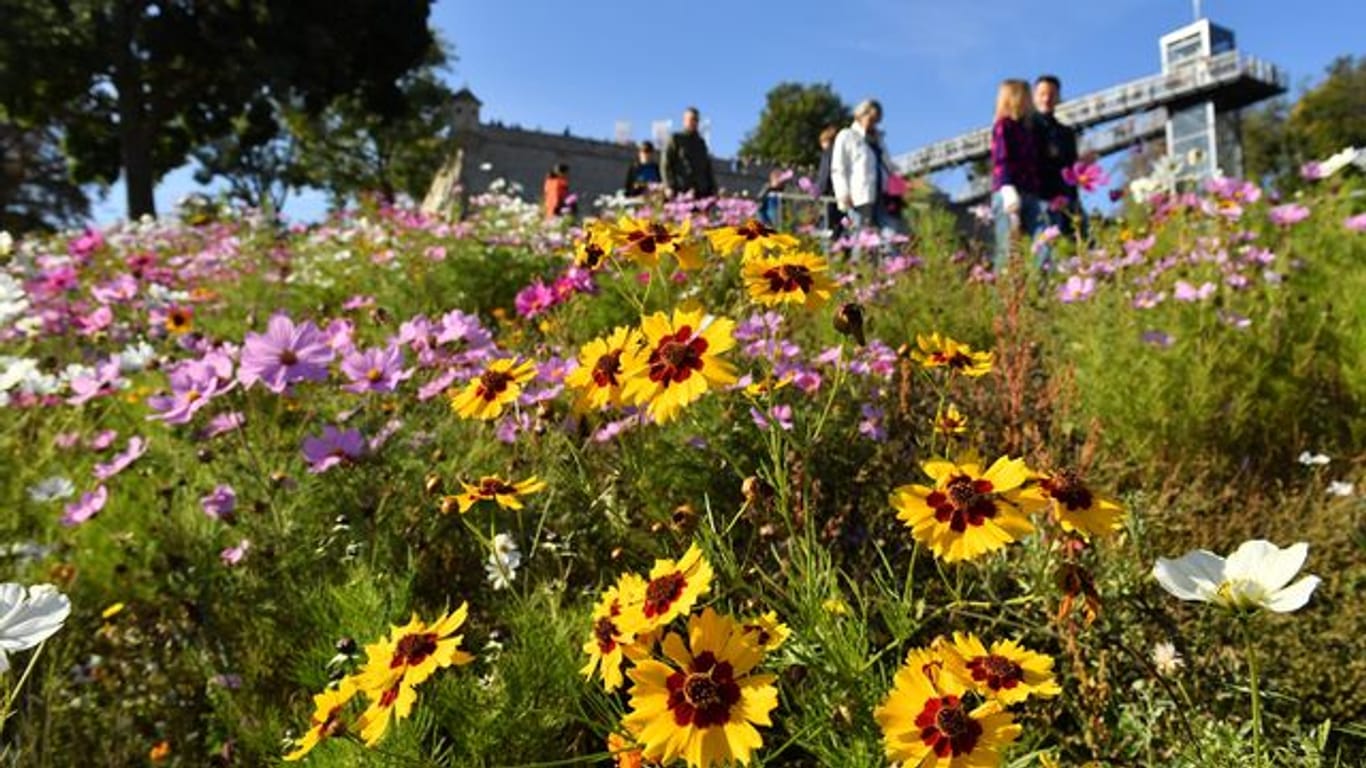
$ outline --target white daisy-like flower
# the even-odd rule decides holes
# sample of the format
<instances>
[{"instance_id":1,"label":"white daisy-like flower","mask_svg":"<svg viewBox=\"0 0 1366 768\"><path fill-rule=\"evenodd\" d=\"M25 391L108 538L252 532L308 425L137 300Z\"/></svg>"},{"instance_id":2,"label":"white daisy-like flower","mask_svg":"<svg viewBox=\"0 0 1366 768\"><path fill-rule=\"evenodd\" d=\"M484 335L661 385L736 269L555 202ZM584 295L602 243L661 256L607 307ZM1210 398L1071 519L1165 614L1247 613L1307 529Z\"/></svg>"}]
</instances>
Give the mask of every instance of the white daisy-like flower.
<instances>
[{"instance_id":1,"label":"white daisy-like flower","mask_svg":"<svg viewBox=\"0 0 1366 768\"><path fill-rule=\"evenodd\" d=\"M1301 452L1298 457L1298 462L1305 466L1323 466L1328 464L1331 460L1330 456L1320 453L1312 453L1306 450Z\"/></svg>"},{"instance_id":2,"label":"white daisy-like flower","mask_svg":"<svg viewBox=\"0 0 1366 768\"><path fill-rule=\"evenodd\" d=\"M1206 550L1194 550L1175 560L1159 558L1151 572L1164 589L1181 600L1207 602L1239 610L1262 608L1279 613L1293 612L1303 607L1321 580L1311 574L1290 585L1307 558L1308 544L1301 542L1284 549L1264 540L1252 540L1243 543L1226 559Z\"/></svg>"},{"instance_id":3,"label":"white daisy-like flower","mask_svg":"<svg viewBox=\"0 0 1366 768\"><path fill-rule=\"evenodd\" d=\"M1164 676L1171 676L1180 670L1185 664L1184 660L1173 644L1169 642L1159 642L1154 645L1151 652L1151 660L1158 673Z\"/></svg>"},{"instance_id":4,"label":"white daisy-like flower","mask_svg":"<svg viewBox=\"0 0 1366 768\"><path fill-rule=\"evenodd\" d=\"M70 600L50 584L41 584L28 587L15 583L0 584L0 674L9 670L9 654L35 647L58 631L70 613Z\"/></svg>"},{"instance_id":5,"label":"white daisy-like flower","mask_svg":"<svg viewBox=\"0 0 1366 768\"><path fill-rule=\"evenodd\" d=\"M520 566L522 557L515 541L511 536L505 533L498 533L493 540L493 549L485 565L486 574L489 582L496 591L509 588L516 575L516 571Z\"/></svg>"},{"instance_id":6,"label":"white daisy-like flower","mask_svg":"<svg viewBox=\"0 0 1366 768\"><path fill-rule=\"evenodd\" d=\"M27 492L31 500L41 503L59 500L71 497L75 492L75 484L69 479L62 476L51 476L28 488Z\"/></svg>"},{"instance_id":7,"label":"white daisy-like flower","mask_svg":"<svg viewBox=\"0 0 1366 768\"><path fill-rule=\"evenodd\" d=\"M1355 488L1353 483L1342 481L1331 481L1327 488L1327 492L1331 495L1341 497L1348 497L1353 496L1355 492Z\"/></svg>"}]
</instances>

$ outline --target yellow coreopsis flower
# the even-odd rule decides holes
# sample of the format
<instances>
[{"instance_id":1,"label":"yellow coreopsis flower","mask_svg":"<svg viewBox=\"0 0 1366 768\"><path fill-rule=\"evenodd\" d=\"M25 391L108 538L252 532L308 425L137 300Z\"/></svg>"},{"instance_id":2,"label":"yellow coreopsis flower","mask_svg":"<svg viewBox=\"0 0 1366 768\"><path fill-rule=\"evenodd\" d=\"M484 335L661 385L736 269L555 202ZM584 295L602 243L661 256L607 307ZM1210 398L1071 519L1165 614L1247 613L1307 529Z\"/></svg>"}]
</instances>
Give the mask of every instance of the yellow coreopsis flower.
<instances>
[{"instance_id":1,"label":"yellow coreopsis flower","mask_svg":"<svg viewBox=\"0 0 1366 768\"><path fill-rule=\"evenodd\" d=\"M1024 461L1000 457L984 474L975 458L957 463L945 460L928 460L921 467L937 484L932 488L917 484L901 486L892 491L891 506L898 512L897 517L912 529L912 535L946 562L968 560L1001 548L1033 531L1033 527L1018 504L1018 489L1030 476Z\"/></svg>"},{"instance_id":2,"label":"yellow coreopsis flower","mask_svg":"<svg viewBox=\"0 0 1366 768\"><path fill-rule=\"evenodd\" d=\"M347 732L348 726L344 711L346 706L359 690L353 677L347 677L342 679L336 688L326 690L314 696L314 712L310 720L309 730L295 742L295 749L284 756L284 761L298 761L324 740L340 736Z\"/></svg>"},{"instance_id":3,"label":"yellow coreopsis flower","mask_svg":"<svg viewBox=\"0 0 1366 768\"><path fill-rule=\"evenodd\" d=\"M467 383L466 387L451 397L451 406L461 417L469 419L490 420L497 418L502 412L505 405L515 402L521 393L522 385L534 378L536 371L535 362L530 360L517 363L515 359L506 358L492 361L481 375Z\"/></svg>"},{"instance_id":4,"label":"yellow coreopsis flower","mask_svg":"<svg viewBox=\"0 0 1366 768\"><path fill-rule=\"evenodd\" d=\"M675 309L671 318L660 311L642 320L642 330L647 343L642 349L622 353L622 368L627 379L622 398L645 407L653 420L662 424L674 418L683 407L697 400L712 386L725 386L735 383L737 378L731 365L717 356L731 349L736 344L733 336L734 322L726 318L706 316L702 310Z\"/></svg>"},{"instance_id":5,"label":"yellow coreopsis flower","mask_svg":"<svg viewBox=\"0 0 1366 768\"><path fill-rule=\"evenodd\" d=\"M762 651L769 652L775 650L781 646L791 635L791 630L786 624L779 621L776 612L770 611L762 615L744 621L741 626L744 636L757 644Z\"/></svg>"},{"instance_id":6,"label":"yellow coreopsis flower","mask_svg":"<svg viewBox=\"0 0 1366 768\"><path fill-rule=\"evenodd\" d=\"M968 419L959 410L955 404L950 403L947 407L938 414L933 423L935 433L947 436L964 433L967 429Z\"/></svg>"},{"instance_id":7,"label":"yellow coreopsis flower","mask_svg":"<svg viewBox=\"0 0 1366 768\"><path fill-rule=\"evenodd\" d=\"M792 236L775 230L754 219L749 219L743 225L715 228L707 231L707 238L713 250L722 255L729 255L742 248L744 260L761 257L767 250L783 250L796 247L799 241Z\"/></svg>"},{"instance_id":8,"label":"yellow coreopsis flower","mask_svg":"<svg viewBox=\"0 0 1366 768\"><path fill-rule=\"evenodd\" d=\"M774 305L782 303L801 303L808 309L815 309L829 299L834 289L834 285L827 273L828 268L825 260L814 254L799 252L789 252L770 257L747 260L743 268L743 274L751 299L765 305Z\"/></svg>"},{"instance_id":9,"label":"yellow coreopsis flower","mask_svg":"<svg viewBox=\"0 0 1366 768\"><path fill-rule=\"evenodd\" d=\"M391 720L400 720L409 716L416 701L416 687L441 668L469 664L475 658L459 648L464 636L455 634L467 618L468 606L464 603L455 611L439 617L430 624L425 623L414 613L407 625L393 626L388 637L366 646L367 661L355 678L358 686L371 700L369 708L363 713L359 722L361 737L369 747L380 741Z\"/></svg>"},{"instance_id":10,"label":"yellow coreopsis flower","mask_svg":"<svg viewBox=\"0 0 1366 768\"><path fill-rule=\"evenodd\" d=\"M698 545L692 544L680 560L662 559L657 560L643 589L633 593L624 607L633 614L627 622L639 632L646 632L665 626L676 617L688 613L702 595L708 593L713 575L712 568Z\"/></svg>"},{"instance_id":11,"label":"yellow coreopsis flower","mask_svg":"<svg viewBox=\"0 0 1366 768\"><path fill-rule=\"evenodd\" d=\"M924 368L946 367L951 371L973 377L980 377L990 372L993 364L994 353L975 351L969 346L935 332L929 336L917 335L917 343L919 350L912 353L912 358L920 362Z\"/></svg>"},{"instance_id":12,"label":"yellow coreopsis flower","mask_svg":"<svg viewBox=\"0 0 1366 768\"><path fill-rule=\"evenodd\" d=\"M515 483L506 481L497 476L482 476L477 484L461 483L465 491L456 497L459 510L463 514L481 501L495 501L502 509L517 510L524 508L519 497L540 491L546 487L546 483L534 476Z\"/></svg>"},{"instance_id":13,"label":"yellow coreopsis flower","mask_svg":"<svg viewBox=\"0 0 1366 768\"><path fill-rule=\"evenodd\" d=\"M895 677L894 686L887 698L873 713L883 733L885 754L889 760L910 768L994 768L1002 763L1002 749L1020 737L1021 728L997 701L990 701L971 709L963 698L966 691L960 680L944 669L944 661L933 651L913 648Z\"/></svg>"},{"instance_id":14,"label":"yellow coreopsis flower","mask_svg":"<svg viewBox=\"0 0 1366 768\"><path fill-rule=\"evenodd\" d=\"M761 748L764 740L755 726L771 726L770 712L778 705L773 675L752 673L764 654L754 643L735 641L742 630L735 621L708 608L689 620L687 642L676 633L668 633L662 645L669 662L645 659L630 671L630 711L622 722L642 746L644 757L665 764L681 759L694 768L735 763L748 766L754 750Z\"/></svg>"},{"instance_id":15,"label":"yellow coreopsis flower","mask_svg":"<svg viewBox=\"0 0 1366 768\"><path fill-rule=\"evenodd\" d=\"M597 270L602 267L610 255L616 239L614 227L605 222L595 221L585 226L584 235L575 244L575 265L593 271Z\"/></svg>"},{"instance_id":16,"label":"yellow coreopsis flower","mask_svg":"<svg viewBox=\"0 0 1366 768\"><path fill-rule=\"evenodd\" d=\"M614 757L616 768L643 768L644 760L642 752L635 742L620 734L613 732L608 735L607 742L608 752Z\"/></svg>"},{"instance_id":17,"label":"yellow coreopsis flower","mask_svg":"<svg viewBox=\"0 0 1366 768\"><path fill-rule=\"evenodd\" d=\"M596 671L601 675L604 687L609 692L618 689L624 681L623 668L625 660L637 656L632 649L636 637L638 612L627 610L627 606L640 601L646 588L646 581L634 572L621 575L617 584L604 593L593 613L593 623L590 637L582 647L589 660L579 672L590 679Z\"/></svg>"},{"instance_id":18,"label":"yellow coreopsis flower","mask_svg":"<svg viewBox=\"0 0 1366 768\"><path fill-rule=\"evenodd\" d=\"M624 354L638 352L644 338L637 330L619 326L610 336L592 340L581 347L578 359L578 367L565 378L565 384L578 392L574 407L580 411L599 410L619 406L625 379L622 360Z\"/></svg>"},{"instance_id":19,"label":"yellow coreopsis flower","mask_svg":"<svg viewBox=\"0 0 1366 768\"><path fill-rule=\"evenodd\" d=\"M1065 469L1040 475L1036 483L1022 492L1020 498L1027 503L1032 502L1051 508L1052 515L1067 532L1079 532L1087 537L1110 535L1123 526L1124 510L1118 503L1101 497L1092 492L1075 470Z\"/></svg>"},{"instance_id":20,"label":"yellow coreopsis flower","mask_svg":"<svg viewBox=\"0 0 1366 768\"><path fill-rule=\"evenodd\" d=\"M1031 651L1010 640L994 642L989 651L979 638L971 634L955 632L951 642L941 638L936 644L944 656L946 670L960 679L964 685L976 691L985 698L997 700L1007 706L1022 702L1030 696L1052 697L1062 692L1052 673L1054 661L1051 657Z\"/></svg>"},{"instance_id":21,"label":"yellow coreopsis flower","mask_svg":"<svg viewBox=\"0 0 1366 768\"><path fill-rule=\"evenodd\" d=\"M649 220L624 217L619 220L613 234L619 253L648 268L657 266L662 255L674 255L682 262L696 258L694 254L686 253L679 257L680 249L686 249L690 238L691 222L685 219L677 229L672 229L664 223Z\"/></svg>"}]
</instances>

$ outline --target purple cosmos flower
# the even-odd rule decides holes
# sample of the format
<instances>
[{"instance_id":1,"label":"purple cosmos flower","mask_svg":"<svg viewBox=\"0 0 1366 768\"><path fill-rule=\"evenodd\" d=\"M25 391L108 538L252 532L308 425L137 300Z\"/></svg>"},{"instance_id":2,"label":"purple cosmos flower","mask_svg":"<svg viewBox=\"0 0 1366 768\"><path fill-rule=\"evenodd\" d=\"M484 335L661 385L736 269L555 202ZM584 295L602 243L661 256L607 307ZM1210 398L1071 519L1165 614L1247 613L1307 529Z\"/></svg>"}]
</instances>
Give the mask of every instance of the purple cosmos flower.
<instances>
[{"instance_id":1,"label":"purple cosmos flower","mask_svg":"<svg viewBox=\"0 0 1366 768\"><path fill-rule=\"evenodd\" d=\"M122 377L117 358L112 358L97 365L93 375L82 375L74 377L70 382L69 386L73 394L67 399L67 403L75 405L84 403L98 396L109 394L122 386L126 383Z\"/></svg>"},{"instance_id":2,"label":"purple cosmos flower","mask_svg":"<svg viewBox=\"0 0 1366 768\"><path fill-rule=\"evenodd\" d=\"M1349 230L1355 232L1366 232L1366 213L1362 213L1350 217L1344 220L1344 226Z\"/></svg>"},{"instance_id":3,"label":"purple cosmos flower","mask_svg":"<svg viewBox=\"0 0 1366 768\"><path fill-rule=\"evenodd\" d=\"M1084 301L1091 296L1095 289L1095 280L1090 277L1081 277L1073 274L1059 289L1059 300L1063 303L1074 303Z\"/></svg>"},{"instance_id":4,"label":"purple cosmos flower","mask_svg":"<svg viewBox=\"0 0 1366 768\"><path fill-rule=\"evenodd\" d=\"M754 407L750 407L750 415L755 424L760 430L767 431L773 424L784 431L790 431L793 426L791 405L780 404L771 407L767 414Z\"/></svg>"},{"instance_id":5,"label":"purple cosmos flower","mask_svg":"<svg viewBox=\"0 0 1366 768\"><path fill-rule=\"evenodd\" d=\"M1212 296L1216 289L1216 285L1211 282L1205 282L1198 288L1183 280L1177 280L1173 290L1173 298L1178 301L1189 302L1202 301Z\"/></svg>"},{"instance_id":6,"label":"purple cosmos flower","mask_svg":"<svg viewBox=\"0 0 1366 768\"><path fill-rule=\"evenodd\" d=\"M534 318L554 307L558 301L556 293L551 287L544 284L541 280L537 279L517 294L514 301L515 308L519 316L529 319Z\"/></svg>"},{"instance_id":7,"label":"purple cosmos flower","mask_svg":"<svg viewBox=\"0 0 1366 768\"><path fill-rule=\"evenodd\" d=\"M96 478L102 481L106 481L121 472L144 454L147 449L147 441L138 435L130 438L124 451L116 455L107 463L98 464L92 469Z\"/></svg>"},{"instance_id":8,"label":"purple cosmos flower","mask_svg":"<svg viewBox=\"0 0 1366 768\"><path fill-rule=\"evenodd\" d=\"M92 435L86 442L86 446L89 450L99 452L108 449L114 442L118 436L117 430L103 430ZM70 444L64 447L71 447Z\"/></svg>"},{"instance_id":9,"label":"purple cosmos flower","mask_svg":"<svg viewBox=\"0 0 1366 768\"><path fill-rule=\"evenodd\" d=\"M340 367L351 382L342 388L358 394L368 392L393 392L400 382L407 379L412 375L412 371L403 369L403 351L396 345L391 345L385 348L376 348L360 351L353 351L344 357Z\"/></svg>"},{"instance_id":10,"label":"purple cosmos flower","mask_svg":"<svg viewBox=\"0 0 1366 768\"><path fill-rule=\"evenodd\" d=\"M279 314L271 317L265 334L248 333L244 342L238 375L239 381L248 388L258 381L275 393L282 393L290 384L301 381L322 381L328 377L328 366L334 355L325 338L310 321L297 325L287 315Z\"/></svg>"},{"instance_id":11,"label":"purple cosmos flower","mask_svg":"<svg viewBox=\"0 0 1366 768\"><path fill-rule=\"evenodd\" d=\"M1175 342L1172 336L1160 330L1148 330L1142 334L1142 340L1146 343L1151 344L1160 348L1168 348Z\"/></svg>"},{"instance_id":12,"label":"purple cosmos flower","mask_svg":"<svg viewBox=\"0 0 1366 768\"><path fill-rule=\"evenodd\" d=\"M236 491L229 485L223 484L217 486L213 491L200 499L201 507L206 515L212 519L232 523L237 499Z\"/></svg>"},{"instance_id":13,"label":"purple cosmos flower","mask_svg":"<svg viewBox=\"0 0 1366 768\"><path fill-rule=\"evenodd\" d=\"M220 554L220 558L224 565L230 567L239 565L244 559L251 546L251 542L247 539L242 539L238 544L224 549Z\"/></svg>"},{"instance_id":14,"label":"purple cosmos flower","mask_svg":"<svg viewBox=\"0 0 1366 768\"><path fill-rule=\"evenodd\" d=\"M1310 209L1302 205L1292 203L1271 208L1268 214L1269 219L1278 226L1289 226L1308 218L1310 214Z\"/></svg>"},{"instance_id":15,"label":"purple cosmos flower","mask_svg":"<svg viewBox=\"0 0 1366 768\"><path fill-rule=\"evenodd\" d=\"M83 523L96 516L106 505L108 498L107 488L101 484L94 491L86 492L76 501L66 506L64 514L61 520L62 525L70 527Z\"/></svg>"},{"instance_id":16,"label":"purple cosmos flower","mask_svg":"<svg viewBox=\"0 0 1366 768\"><path fill-rule=\"evenodd\" d=\"M309 473L319 474L343 463L359 459L365 451L365 439L359 430L351 429L343 431L332 425L326 425L321 436L309 436L304 439L302 449L305 459L310 462Z\"/></svg>"},{"instance_id":17,"label":"purple cosmos flower","mask_svg":"<svg viewBox=\"0 0 1366 768\"><path fill-rule=\"evenodd\" d=\"M887 435L884 422L885 413L883 409L868 403L864 403L860 407L861 419L858 425L858 432L865 437L876 442L881 442L885 440Z\"/></svg>"},{"instance_id":18,"label":"purple cosmos flower","mask_svg":"<svg viewBox=\"0 0 1366 768\"><path fill-rule=\"evenodd\" d=\"M171 424L183 424L188 422L196 412L208 404L212 398L230 389L233 385L229 378L231 374L231 364L229 360L226 372L217 361L205 360L184 361L168 374L171 390L171 394L152 396L147 399L148 406L158 413L148 418L163 420Z\"/></svg>"},{"instance_id":19,"label":"purple cosmos flower","mask_svg":"<svg viewBox=\"0 0 1366 768\"><path fill-rule=\"evenodd\" d=\"M423 401L429 400L441 394L451 387L459 376L459 371L451 369L444 372L419 388L418 393L418 400Z\"/></svg>"},{"instance_id":20,"label":"purple cosmos flower","mask_svg":"<svg viewBox=\"0 0 1366 768\"><path fill-rule=\"evenodd\" d=\"M374 306L376 302L375 298L372 296L356 294L343 303L342 309L346 311L351 311Z\"/></svg>"},{"instance_id":21,"label":"purple cosmos flower","mask_svg":"<svg viewBox=\"0 0 1366 768\"><path fill-rule=\"evenodd\" d=\"M198 438L202 440L213 438L240 428L245 424L245 416L240 412L229 412L216 415L210 419L205 428L199 433Z\"/></svg>"},{"instance_id":22,"label":"purple cosmos flower","mask_svg":"<svg viewBox=\"0 0 1366 768\"><path fill-rule=\"evenodd\" d=\"M459 343L468 349L487 347L492 344L492 336L482 325L477 316L456 309L442 316L435 338L436 343L442 345ZM404 341L401 328L400 342Z\"/></svg>"}]
</instances>

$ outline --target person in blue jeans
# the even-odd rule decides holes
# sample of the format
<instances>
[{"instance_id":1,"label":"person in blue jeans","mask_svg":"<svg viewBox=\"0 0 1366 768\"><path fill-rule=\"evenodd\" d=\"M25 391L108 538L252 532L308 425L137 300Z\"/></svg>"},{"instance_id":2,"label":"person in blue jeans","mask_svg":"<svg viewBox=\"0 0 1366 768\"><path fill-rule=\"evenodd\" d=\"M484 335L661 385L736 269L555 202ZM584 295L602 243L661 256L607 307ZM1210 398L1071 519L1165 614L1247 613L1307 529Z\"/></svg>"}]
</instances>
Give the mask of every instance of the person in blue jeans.
<instances>
[{"instance_id":1,"label":"person in blue jeans","mask_svg":"<svg viewBox=\"0 0 1366 768\"><path fill-rule=\"evenodd\" d=\"M996 238L994 264L997 271L1003 270L1009 262L1011 244L1016 234L1032 237L1041 229L1041 209L1039 197L1039 155L1031 128L1033 120L1033 109L1029 85L1025 80L1009 79L1002 82L998 90L991 141L992 201ZM1041 266L1047 261L1048 251L1042 248L1035 257Z\"/></svg>"}]
</instances>

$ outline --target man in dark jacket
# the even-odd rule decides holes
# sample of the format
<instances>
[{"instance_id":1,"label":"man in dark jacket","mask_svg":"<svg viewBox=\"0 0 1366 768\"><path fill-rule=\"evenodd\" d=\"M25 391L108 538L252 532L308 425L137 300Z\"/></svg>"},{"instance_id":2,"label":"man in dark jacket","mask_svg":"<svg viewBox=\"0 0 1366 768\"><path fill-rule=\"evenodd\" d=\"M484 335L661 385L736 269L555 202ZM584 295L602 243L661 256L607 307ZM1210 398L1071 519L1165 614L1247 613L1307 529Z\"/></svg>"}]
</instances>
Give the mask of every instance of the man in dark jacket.
<instances>
[{"instance_id":1,"label":"man in dark jacket","mask_svg":"<svg viewBox=\"0 0 1366 768\"><path fill-rule=\"evenodd\" d=\"M664 154L662 169L665 183L670 196L691 192L695 198L713 197L718 191L706 142L698 132L700 114L696 107L690 107L685 110L683 118L683 130L671 136Z\"/></svg>"},{"instance_id":2,"label":"man in dark jacket","mask_svg":"<svg viewBox=\"0 0 1366 768\"><path fill-rule=\"evenodd\" d=\"M643 141L638 146L637 160L628 167L625 183L623 188L625 193L628 197L638 197L646 194L649 190L650 185L656 185L662 182L662 177L659 163L656 158L654 144L649 141Z\"/></svg>"},{"instance_id":3,"label":"man in dark jacket","mask_svg":"<svg viewBox=\"0 0 1366 768\"><path fill-rule=\"evenodd\" d=\"M838 240L843 234L843 216L834 201L834 190L832 178L832 160L834 140L839 130L836 126L826 126L818 137L821 150L821 158L815 181L816 187L820 196L827 198L825 206L825 227L831 231L831 241Z\"/></svg>"},{"instance_id":4,"label":"man in dark jacket","mask_svg":"<svg viewBox=\"0 0 1366 768\"><path fill-rule=\"evenodd\" d=\"M1033 131L1039 154L1038 164L1039 176L1039 198L1048 224L1058 226L1063 235L1071 235L1074 221L1080 224L1085 234L1084 212L1080 203L1078 189L1063 180L1062 172L1078 161L1077 135L1074 129L1058 121L1054 114L1054 108L1060 100L1060 80L1054 75L1042 75L1036 79L1034 87L1035 119Z\"/></svg>"}]
</instances>

